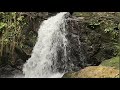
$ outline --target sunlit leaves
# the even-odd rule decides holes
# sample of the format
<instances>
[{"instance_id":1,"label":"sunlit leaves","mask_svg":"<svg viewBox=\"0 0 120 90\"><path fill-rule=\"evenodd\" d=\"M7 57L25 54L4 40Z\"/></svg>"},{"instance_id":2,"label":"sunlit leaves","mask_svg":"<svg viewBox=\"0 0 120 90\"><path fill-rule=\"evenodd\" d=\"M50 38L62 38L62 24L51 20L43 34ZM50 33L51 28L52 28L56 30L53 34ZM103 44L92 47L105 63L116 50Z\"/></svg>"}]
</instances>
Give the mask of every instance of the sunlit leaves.
<instances>
[{"instance_id":1,"label":"sunlit leaves","mask_svg":"<svg viewBox=\"0 0 120 90\"><path fill-rule=\"evenodd\" d=\"M0 41L0 47L1 55L2 57L2 53L4 49L2 48L5 48L7 46L9 47L9 51L13 54L15 46L18 45L19 45L20 41L18 41L21 36L21 32L23 29L24 25L26 25L25 21L24 16L20 15L19 12L0 12L0 31L1 35L0 38L1 36Z\"/></svg>"},{"instance_id":2,"label":"sunlit leaves","mask_svg":"<svg viewBox=\"0 0 120 90\"><path fill-rule=\"evenodd\" d=\"M8 25L6 24L8 23L0 22L0 23L0 30Z\"/></svg>"}]
</instances>

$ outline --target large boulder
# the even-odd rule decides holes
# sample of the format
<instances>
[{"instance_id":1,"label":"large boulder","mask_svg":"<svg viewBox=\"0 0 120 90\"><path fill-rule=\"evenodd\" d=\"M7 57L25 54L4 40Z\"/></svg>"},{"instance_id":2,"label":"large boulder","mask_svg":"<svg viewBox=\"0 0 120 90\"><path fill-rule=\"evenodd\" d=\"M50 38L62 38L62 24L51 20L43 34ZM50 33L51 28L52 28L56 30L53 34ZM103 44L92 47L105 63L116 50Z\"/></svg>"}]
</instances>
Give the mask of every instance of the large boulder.
<instances>
[{"instance_id":1,"label":"large boulder","mask_svg":"<svg viewBox=\"0 0 120 90\"><path fill-rule=\"evenodd\" d=\"M90 66L88 67L87 67L77 72L68 73L63 76L63 78L119 78L119 70L113 68L113 67L99 66Z\"/></svg>"}]
</instances>

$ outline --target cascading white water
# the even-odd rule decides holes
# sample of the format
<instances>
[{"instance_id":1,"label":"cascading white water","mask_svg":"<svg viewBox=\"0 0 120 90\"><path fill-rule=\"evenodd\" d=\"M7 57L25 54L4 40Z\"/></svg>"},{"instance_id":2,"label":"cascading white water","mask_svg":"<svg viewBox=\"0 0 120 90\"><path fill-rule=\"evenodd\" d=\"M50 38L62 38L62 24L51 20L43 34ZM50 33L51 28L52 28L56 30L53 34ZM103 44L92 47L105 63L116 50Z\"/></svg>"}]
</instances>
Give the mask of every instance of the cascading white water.
<instances>
[{"instance_id":1,"label":"cascading white water","mask_svg":"<svg viewBox=\"0 0 120 90\"><path fill-rule=\"evenodd\" d=\"M25 73L25 78L60 78L62 77L64 73L60 73L57 69L56 62L57 64L58 57L57 52L59 48L62 48L64 51L64 55L65 59L67 56L66 52L67 40L66 38L67 32L65 28L66 22L66 15L70 14L66 12L62 12L60 13L59 13L55 16L48 18L48 20L45 20L40 27L39 31L38 32L38 38L36 43L33 49L31 57L27 61L24 65L23 70L24 75Z\"/></svg>"}]
</instances>

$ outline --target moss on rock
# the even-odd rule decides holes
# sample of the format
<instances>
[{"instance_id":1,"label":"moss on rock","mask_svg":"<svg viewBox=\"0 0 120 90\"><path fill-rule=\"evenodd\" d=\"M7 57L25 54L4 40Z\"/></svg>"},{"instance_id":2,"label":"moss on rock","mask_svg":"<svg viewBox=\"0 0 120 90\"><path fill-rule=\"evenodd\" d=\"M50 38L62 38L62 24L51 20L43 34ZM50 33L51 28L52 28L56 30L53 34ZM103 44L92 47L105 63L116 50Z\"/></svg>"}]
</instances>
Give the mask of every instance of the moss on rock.
<instances>
[{"instance_id":1,"label":"moss on rock","mask_svg":"<svg viewBox=\"0 0 120 90\"><path fill-rule=\"evenodd\" d=\"M116 69L119 69L120 67L119 63L120 65L120 61L119 57L114 57L108 60L103 61L101 64L102 66L106 66L113 67Z\"/></svg>"}]
</instances>

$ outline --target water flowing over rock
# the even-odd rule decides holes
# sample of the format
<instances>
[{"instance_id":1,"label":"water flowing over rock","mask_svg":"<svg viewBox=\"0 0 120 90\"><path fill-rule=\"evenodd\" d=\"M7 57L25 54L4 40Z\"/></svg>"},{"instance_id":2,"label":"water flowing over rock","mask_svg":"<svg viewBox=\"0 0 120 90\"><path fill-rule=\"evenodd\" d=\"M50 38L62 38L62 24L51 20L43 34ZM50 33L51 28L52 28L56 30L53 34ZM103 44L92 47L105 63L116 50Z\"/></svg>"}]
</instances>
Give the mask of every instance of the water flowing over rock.
<instances>
[{"instance_id":1,"label":"water flowing over rock","mask_svg":"<svg viewBox=\"0 0 120 90\"><path fill-rule=\"evenodd\" d=\"M59 13L55 16L49 18L42 23L38 32L38 39L33 49L31 57L27 61L24 65L23 72L24 73L26 78L60 78L67 72L81 70L79 69L85 66L85 64L86 58L82 50L82 46L80 41L79 40L79 36L77 35L78 33L75 31L73 30L77 30L74 27L76 21L70 19L71 15L67 12L62 12L60 13ZM76 32L76 34L74 33Z\"/></svg>"}]
</instances>

